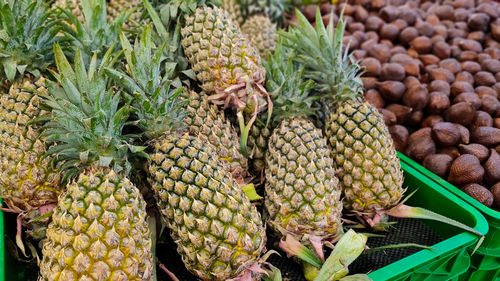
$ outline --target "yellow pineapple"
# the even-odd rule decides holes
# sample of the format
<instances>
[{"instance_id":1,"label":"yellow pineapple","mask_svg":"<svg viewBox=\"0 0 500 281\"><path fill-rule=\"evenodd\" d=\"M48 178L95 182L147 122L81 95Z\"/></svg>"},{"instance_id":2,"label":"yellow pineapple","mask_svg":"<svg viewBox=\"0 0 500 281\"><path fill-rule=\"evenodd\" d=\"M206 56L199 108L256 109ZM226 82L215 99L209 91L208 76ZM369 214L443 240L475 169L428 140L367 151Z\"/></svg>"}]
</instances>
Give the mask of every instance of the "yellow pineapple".
<instances>
[{"instance_id":1,"label":"yellow pineapple","mask_svg":"<svg viewBox=\"0 0 500 281\"><path fill-rule=\"evenodd\" d=\"M333 21L325 28L321 21L317 17L317 25L315 30L301 13L297 13L299 17L299 25L285 35L291 48L297 50L296 61L306 66L305 74L317 83L316 89L326 98L332 111L326 119L325 129L331 147L344 197L343 201L346 211L363 213L370 223L377 223L371 220L380 218L377 214L396 206L400 201L404 192L402 187L403 181L403 173L390 135L379 112L363 99L363 89L360 77L360 68L342 48L342 41L345 24L344 20L340 20L334 33Z\"/></svg>"},{"instance_id":2,"label":"yellow pineapple","mask_svg":"<svg viewBox=\"0 0 500 281\"><path fill-rule=\"evenodd\" d=\"M142 129L150 144L150 155L147 167L149 178L165 221L177 246L177 250L188 270L203 280L225 280L242 277L256 279L261 275L255 269L264 250L266 239L264 226L260 214L240 188L231 175L227 173L217 155L217 148L209 142L204 134L192 135L184 125L183 119L186 114L180 109L178 97L183 89L170 90L170 79L156 76L160 71L165 44L153 54L150 35L150 28L146 28L140 41L135 44L133 50L126 38L122 37L122 44L127 60L127 74L108 68L108 72L125 91L135 97L133 104L141 121L137 124ZM142 78L143 73L147 73L146 77Z\"/></svg>"},{"instance_id":3,"label":"yellow pineapple","mask_svg":"<svg viewBox=\"0 0 500 281\"><path fill-rule=\"evenodd\" d=\"M141 149L130 144L130 137L121 134L131 111L128 106L120 107L120 93L115 93L114 87L107 88L109 84L104 74L104 66L110 66L112 49L104 55L102 66L98 69L92 68L81 76L74 73L86 69L80 51L76 52L74 70L64 56L60 47L56 44L55 49L58 71L55 75L58 84L53 83L46 103L52 110L50 121L45 125L44 133L54 145L50 152L57 161L64 161L63 171L70 180L65 191L60 197L47 230L47 236L43 246L39 281L100 280L135 280L148 281L153 280L153 270L152 243L148 224L146 218L146 203L137 187L129 180L127 174L131 171L130 158ZM95 54L92 61L98 60Z\"/></svg>"},{"instance_id":4,"label":"yellow pineapple","mask_svg":"<svg viewBox=\"0 0 500 281\"><path fill-rule=\"evenodd\" d=\"M13 2L11 7L8 2L1 2L0 7L0 21L1 31L5 36L0 37L0 46L3 55L0 65L2 86L5 90L0 98L0 193L9 208L21 213L35 211L44 206L54 204L61 190L60 183L60 174L51 164L51 157L44 158L47 147L44 138L40 137L39 129L41 125L30 123L36 119L45 117L48 112L40 107L40 97L47 94L46 81L47 69L51 67L53 60L52 44L57 41L60 26L54 25L51 12L43 1L33 1L24 0Z\"/></svg>"}]
</instances>

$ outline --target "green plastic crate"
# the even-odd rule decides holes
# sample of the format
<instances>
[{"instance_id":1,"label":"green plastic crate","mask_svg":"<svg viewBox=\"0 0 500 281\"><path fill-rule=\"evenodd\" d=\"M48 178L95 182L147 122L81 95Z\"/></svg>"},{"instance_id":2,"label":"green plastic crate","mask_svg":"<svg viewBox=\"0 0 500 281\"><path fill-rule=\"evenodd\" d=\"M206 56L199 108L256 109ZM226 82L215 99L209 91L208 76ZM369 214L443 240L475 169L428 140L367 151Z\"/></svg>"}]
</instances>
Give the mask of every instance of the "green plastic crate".
<instances>
[{"instance_id":1,"label":"green plastic crate","mask_svg":"<svg viewBox=\"0 0 500 281\"><path fill-rule=\"evenodd\" d=\"M377 270L368 275L375 281L392 280L405 280L410 281L425 280L440 281L457 280L466 273L470 266L471 260L466 249L474 245L478 241L478 237L474 235L441 223L423 220L423 222L446 240L432 246L431 250L423 250ZM405 173L405 184L409 193L418 188L418 190L406 203L411 206L420 206L458 220L472 227L476 230L484 234L488 231L488 225L485 218L474 208L428 178L404 161L401 161L402 167ZM0 255L4 254L3 223L0 210ZM10 275L16 275L12 272L6 272L10 277L8 281L21 279ZM0 272L5 272L4 264L0 262ZM5 281L2 277L0 277L0 281ZM404 160L405 156L399 155Z\"/></svg>"},{"instance_id":2,"label":"green plastic crate","mask_svg":"<svg viewBox=\"0 0 500 281\"><path fill-rule=\"evenodd\" d=\"M496 211L485 206L450 183L402 154L401 158L411 166L456 195L480 211L486 219L489 225L489 230L484 241L478 250L479 256L473 256L471 270L466 280L476 281L489 280L500 280L500 212Z\"/></svg>"},{"instance_id":3,"label":"green plastic crate","mask_svg":"<svg viewBox=\"0 0 500 281\"><path fill-rule=\"evenodd\" d=\"M467 249L475 245L478 240L477 236L442 223L425 220L421 220L434 231L446 240L432 246L432 250L423 250L391 264L369 274L373 281L392 280L418 281L416 280L439 281L458 280L467 273L471 263L470 256ZM407 195L417 189L419 190L405 203L408 205L422 207L457 220L472 227L484 235L488 232L488 226L485 218L475 209L445 189L410 165L407 157L398 153L404 173L405 181L404 186L408 188Z\"/></svg>"},{"instance_id":4,"label":"green plastic crate","mask_svg":"<svg viewBox=\"0 0 500 281\"><path fill-rule=\"evenodd\" d=\"M0 281L5 281L5 257L4 228L3 213L0 209ZM0 198L0 206L2 206L2 201Z\"/></svg>"}]
</instances>

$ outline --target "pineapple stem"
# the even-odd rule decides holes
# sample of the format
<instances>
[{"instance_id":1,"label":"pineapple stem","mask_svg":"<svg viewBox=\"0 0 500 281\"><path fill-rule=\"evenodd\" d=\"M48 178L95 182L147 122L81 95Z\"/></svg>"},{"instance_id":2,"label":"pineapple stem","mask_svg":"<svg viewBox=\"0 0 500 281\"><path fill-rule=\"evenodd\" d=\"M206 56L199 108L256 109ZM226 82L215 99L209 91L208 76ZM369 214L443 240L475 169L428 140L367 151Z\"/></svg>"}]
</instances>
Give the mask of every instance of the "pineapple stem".
<instances>
[{"instance_id":1,"label":"pineapple stem","mask_svg":"<svg viewBox=\"0 0 500 281\"><path fill-rule=\"evenodd\" d=\"M29 257L26 254L24 244L22 240L22 214L20 214L17 216L16 223L16 231L17 229L16 236L16 243L19 248L25 257Z\"/></svg>"},{"instance_id":2,"label":"pineapple stem","mask_svg":"<svg viewBox=\"0 0 500 281\"><path fill-rule=\"evenodd\" d=\"M255 105L254 111L250 120L246 126L245 123L242 111L238 111L237 116L239 123L241 135L240 144L240 148L242 153L244 157L248 157L247 146L248 137L251 127L255 121L257 117L258 111L258 100L257 98L254 94L252 97L254 101Z\"/></svg>"},{"instance_id":3,"label":"pineapple stem","mask_svg":"<svg viewBox=\"0 0 500 281\"><path fill-rule=\"evenodd\" d=\"M162 264L160 262L159 266L170 278L171 279L174 281L179 281L179 279L170 271Z\"/></svg>"}]
</instances>

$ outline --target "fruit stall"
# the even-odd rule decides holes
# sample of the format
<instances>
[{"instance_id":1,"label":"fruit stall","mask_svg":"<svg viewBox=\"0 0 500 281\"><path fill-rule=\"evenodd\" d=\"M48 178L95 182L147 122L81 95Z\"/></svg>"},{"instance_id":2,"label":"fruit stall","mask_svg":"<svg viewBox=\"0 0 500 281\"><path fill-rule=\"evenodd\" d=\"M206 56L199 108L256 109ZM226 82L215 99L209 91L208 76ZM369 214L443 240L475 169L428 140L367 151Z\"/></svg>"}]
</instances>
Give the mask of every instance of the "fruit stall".
<instances>
[{"instance_id":1,"label":"fruit stall","mask_svg":"<svg viewBox=\"0 0 500 281\"><path fill-rule=\"evenodd\" d=\"M0 214L0 281L139 280L143 281L250 280L277 281L382 280L500 281L500 2L492 0L11 0L0 0Z\"/></svg>"}]
</instances>

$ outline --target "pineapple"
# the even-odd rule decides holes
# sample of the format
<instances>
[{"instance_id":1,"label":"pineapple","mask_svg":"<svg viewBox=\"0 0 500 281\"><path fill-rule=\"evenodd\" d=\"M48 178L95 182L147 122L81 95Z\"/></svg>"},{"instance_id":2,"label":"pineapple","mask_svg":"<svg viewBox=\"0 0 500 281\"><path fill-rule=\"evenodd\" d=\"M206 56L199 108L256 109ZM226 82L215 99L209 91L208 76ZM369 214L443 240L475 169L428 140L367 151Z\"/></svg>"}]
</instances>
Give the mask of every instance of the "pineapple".
<instances>
[{"instance_id":1,"label":"pineapple","mask_svg":"<svg viewBox=\"0 0 500 281\"><path fill-rule=\"evenodd\" d=\"M273 118L273 123L278 123L270 137L265 160L266 162L265 173L267 181L265 187L265 208L268 215L268 222L272 229L279 233L285 231L300 241L307 241L316 251L323 241L335 242L341 233L342 229L340 220L342 208L340 198L341 192L338 180L335 175L334 162L327 140L320 129L316 128L310 118L314 113L312 106L316 97L308 95L313 85L311 81L303 82L303 67L299 67L292 62L291 55L278 45L277 49L266 65L268 76L267 86L271 93L275 107ZM322 250L318 255L323 256Z\"/></svg>"},{"instance_id":2,"label":"pineapple","mask_svg":"<svg viewBox=\"0 0 500 281\"><path fill-rule=\"evenodd\" d=\"M288 10L290 5L289 0L240 0L240 4L242 8L244 17L248 19L253 15L259 14L264 15L269 18L271 22L280 23L283 19L283 13Z\"/></svg>"},{"instance_id":3,"label":"pineapple","mask_svg":"<svg viewBox=\"0 0 500 281\"><path fill-rule=\"evenodd\" d=\"M276 32L276 24L272 22L269 17L262 15L255 15L250 17L249 17L241 27L242 31L249 40L252 45L258 50L261 57L267 60L267 55L274 50L278 36Z\"/></svg>"},{"instance_id":4,"label":"pineapple","mask_svg":"<svg viewBox=\"0 0 500 281\"><path fill-rule=\"evenodd\" d=\"M80 0L56 0L52 5L54 8L57 7L63 8L68 10L82 23L84 19L82 10L83 10L81 5Z\"/></svg>"},{"instance_id":5,"label":"pineapple","mask_svg":"<svg viewBox=\"0 0 500 281\"><path fill-rule=\"evenodd\" d=\"M217 107L209 103L208 96L204 93L197 93L194 91L185 91L182 97L190 101L185 107L186 113L184 121L192 135L196 135L200 134L205 135L207 139L217 150L217 155L224 165L227 165L228 170L238 182L243 183L245 177L248 169L247 159L242 155L239 146L239 138L231 123L224 118L224 112L220 113Z\"/></svg>"},{"instance_id":6,"label":"pineapple","mask_svg":"<svg viewBox=\"0 0 500 281\"><path fill-rule=\"evenodd\" d=\"M23 213L41 210L41 207L54 204L61 191L60 183L61 175L51 163L51 157L43 158L47 148L44 138L40 137L39 129L41 125L30 123L35 119L47 116L47 111L41 108L40 97L47 93L46 82L47 69L51 67L53 59L52 44L59 39L56 35L60 28L51 17L52 11L48 11L48 7L41 1L18 0L11 3L4 1L0 4L0 21L1 31L0 45L2 56L0 63L1 86L4 90L0 98L0 193L9 208L16 212Z\"/></svg>"},{"instance_id":7,"label":"pineapple","mask_svg":"<svg viewBox=\"0 0 500 281\"><path fill-rule=\"evenodd\" d=\"M363 101L363 90L360 75L360 67L347 53L342 50L342 42L345 22L340 20L335 32L331 20L326 30L323 24L318 10L316 21L316 30L311 26L302 14L298 13L299 25L284 35L288 40L289 46L298 52L294 59L306 67L305 74L317 83L316 89L322 96L327 97L332 111L326 120L326 131L335 161L337 172L344 195L344 206L347 211L365 215L369 223L374 218L379 218L378 214L395 206L399 203L404 191L402 187L403 181L403 175L391 137L381 115L367 102Z\"/></svg>"},{"instance_id":8,"label":"pineapple","mask_svg":"<svg viewBox=\"0 0 500 281\"><path fill-rule=\"evenodd\" d=\"M202 89L209 95L209 99L216 104L236 109L240 127L241 137L240 145L243 155L247 156L246 145L249 130L256 118L258 113L263 111L267 108L273 109L268 94L263 85L265 81L265 70L262 66L260 55L243 34L237 24L232 21L222 9L201 5L191 14L186 17L181 32L182 38L181 42L186 56L196 75ZM245 126L243 113L252 116Z\"/></svg>"},{"instance_id":9,"label":"pineapple","mask_svg":"<svg viewBox=\"0 0 500 281\"><path fill-rule=\"evenodd\" d=\"M97 55L93 56L92 63L87 72L80 52L76 51L74 71L58 45L54 45L59 74L55 74L58 84L52 82L46 104L52 108L51 120L45 125L44 135L56 145L47 153L54 155L56 161L65 161L63 173L71 179L60 198L47 230L47 236L43 246L39 281L68 280L153 280L153 271L152 242L146 216L146 203L137 187L126 176L132 168L129 159L141 149L130 144L131 138L121 133L131 111L128 106L119 107L120 93L115 93L111 85L108 89L103 67L111 65L113 48L104 55L102 65L97 69Z\"/></svg>"},{"instance_id":10,"label":"pineapple","mask_svg":"<svg viewBox=\"0 0 500 281\"><path fill-rule=\"evenodd\" d=\"M255 172L260 173L264 172L265 164L265 154L267 150L269 137L271 136L271 130L270 125L266 125L265 120L257 119L254 126L250 130L248 138L249 156L249 162L250 166Z\"/></svg>"},{"instance_id":11,"label":"pineapple","mask_svg":"<svg viewBox=\"0 0 500 281\"><path fill-rule=\"evenodd\" d=\"M125 29L129 27L131 22L139 22L141 17L141 11L137 9L142 6L142 0L110 0L107 6L108 20L111 21L120 16L121 13L126 12L133 11L129 17L128 17L127 21L124 25Z\"/></svg>"},{"instance_id":12,"label":"pineapple","mask_svg":"<svg viewBox=\"0 0 500 281\"><path fill-rule=\"evenodd\" d=\"M225 10L230 18L240 26L244 23L245 19L242 14L241 7L238 2L238 0L223 0L221 1L222 5L221 7Z\"/></svg>"},{"instance_id":13,"label":"pineapple","mask_svg":"<svg viewBox=\"0 0 500 281\"><path fill-rule=\"evenodd\" d=\"M194 71L202 89L207 92L209 98L217 104L234 105L238 108L247 108L247 104L251 98L246 92L245 83L255 85L264 83L265 77L265 70L261 64L259 55L243 35L239 27L233 23L222 9L215 7L202 6L197 8L194 14L186 18L184 26L181 31L182 39L181 43L184 49L185 54ZM261 88L255 87L250 94L260 99L265 96ZM265 101L253 106L258 106L258 112L262 111ZM202 41L205 37L209 41Z\"/></svg>"},{"instance_id":14,"label":"pineapple","mask_svg":"<svg viewBox=\"0 0 500 281\"><path fill-rule=\"evenodd\" d=\"M263 251L266 239L264 226L259 213L239 187L233 178L224 169L216 154L216 148L201 134L194 136L180 124L184 114L175 110L180 107L175 99L183 90L169 91L170 83L169 77L159 76L163 50L161 48L153 55L149 27L142 34L142 39L133 50L126 38L121 39L127 62L128 75L119 71L107 69L111 76L130 94L134 94L135 100L133 104L138 114L139 125L151 143L148 167L149 180L156 193L159 206L180 254L188 270L203 280L224 280L241 277L256 278L260 275L253 272Z\"/></svg>"}]
</instances>

